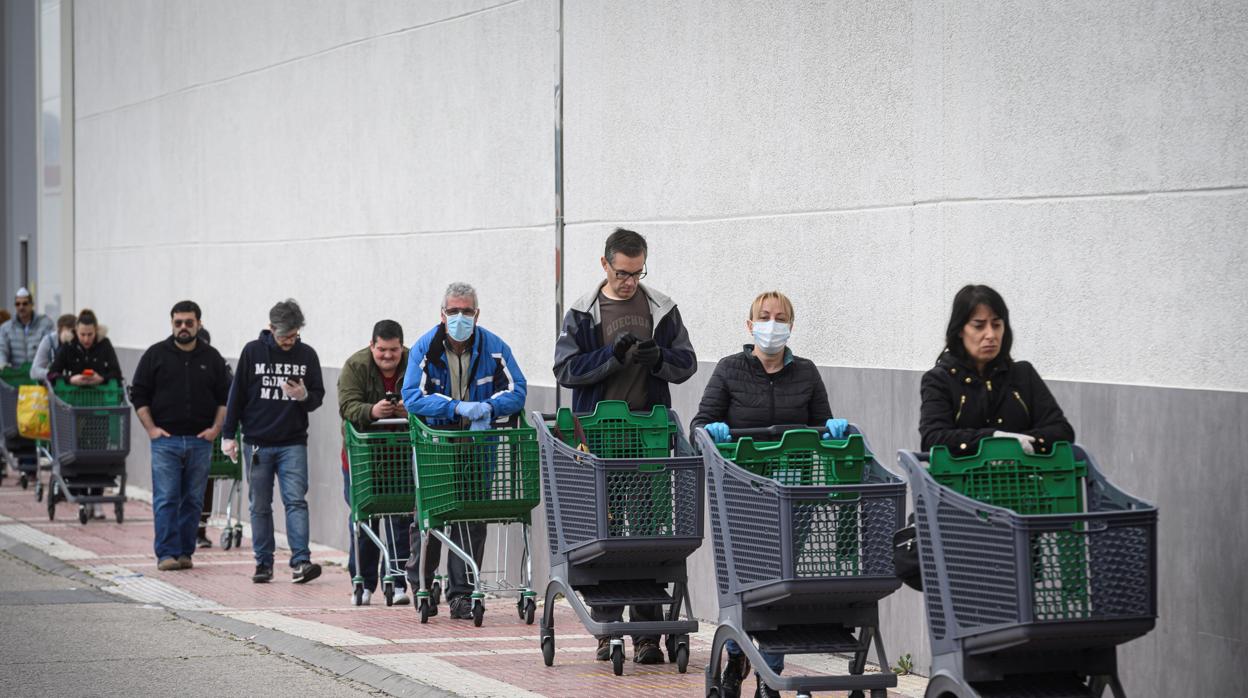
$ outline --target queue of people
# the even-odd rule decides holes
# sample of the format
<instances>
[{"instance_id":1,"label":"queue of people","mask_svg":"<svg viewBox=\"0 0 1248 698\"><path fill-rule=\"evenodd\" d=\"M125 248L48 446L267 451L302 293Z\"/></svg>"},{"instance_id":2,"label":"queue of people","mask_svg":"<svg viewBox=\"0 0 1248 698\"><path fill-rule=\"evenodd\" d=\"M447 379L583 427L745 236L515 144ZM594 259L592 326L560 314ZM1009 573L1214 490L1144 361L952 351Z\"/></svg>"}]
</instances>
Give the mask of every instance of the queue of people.
<instances>
[{"instance_id":1,"label":"queue of people","mask_svg":"<svg viewBox=\"0 0 1248 698\"><path fill-rule=\"evenodd\" d=\"M276 479L285 511L293 583L311 582L322 570L311 558L308 541L308 415L322 404L325 394L318 355L299 335L305 319L297 302L287 299L270 309L268 327L244 347L232 379L221 355L198 337L202 312L192 301L179 302L171 311L172 335L147 349L136 371L133 394L140 421L151 437L157 559L162 570L191 568L212 440L221 434L224 454L246 461L257 584L273 579L274 549L272 498ZM350 355L338 379L339 415L363 431L381 420L416 415L432 424L484 430L523 411L527 381L507 342L484 327L476 289L456 281L442 295L438 321L407 349L402 327L392 319L376 322L368 346ZM616 229L606 240L600 263L605 278L567 309L555 346L553 372L558 385L571 389L573 410L590 411L602 400L624 400L634 411L672 405L670 385L686 382L697 371L697 358L675 300L646 284L648 243L635 231ZM1055 442L1074 440L1074 430L1034 367L1011 357L1013 333L1005 300L989 286L967 285L955 295L941 352L921 382L920 447L947 446L956 456L974 452L984 437L1013 437L1027 453L1047 453ZM717 442L730 441L733 430L784 424L822 425L825 438L844 438L849 421L835 416L828 390L814 363L790 349L796 315L792 300L776 290L755 297L743 321L751 343L718 361L689 427L702 428ZM44 375L84 386L122 377L116 355L90 310L52 322L34 311L29 291L18 291L15 317L0 327L0 364L50 360ZM404 517L391 541L411 550L395 603L409 603L404 586L429 587L441 551L432 537L422 557L416 519ZM447 593L451 618L471 619L471 585L463 561L451 555ZM363 576L368 599L377 589L380 556L370 538L352 538L351 573ZM725 696L737 696L750 668L739 648L731 644L721 683ZM486 533L484 524L460 524L451 539L481 564ZM657 637L635 637L634 662L648 665L665 661ZM633 621L659 620L659 606L630 607ZM596 621L621 621L625 609L594 607ZM610 637L599 637L597 660L610 660ZM779 674L785 657L766 654L769 666ZM245 454L233 437L240 430L247 435ZM343 452L344 494L349 498L349 476ZM760 680L757 695L777 695ZM356 546L362 569L355 570Z\"/></svg>"}]
</instances>

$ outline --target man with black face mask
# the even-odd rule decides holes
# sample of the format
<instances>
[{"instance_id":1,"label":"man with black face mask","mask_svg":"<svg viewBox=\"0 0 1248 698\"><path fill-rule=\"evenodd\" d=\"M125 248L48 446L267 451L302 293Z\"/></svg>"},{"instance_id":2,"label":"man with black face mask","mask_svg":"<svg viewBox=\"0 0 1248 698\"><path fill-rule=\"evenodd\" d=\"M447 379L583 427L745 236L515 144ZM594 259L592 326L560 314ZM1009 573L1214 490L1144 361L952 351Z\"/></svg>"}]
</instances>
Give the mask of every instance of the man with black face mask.
<instances>
[{"instance_id":1,"label":"man with black face mask","mask_svg":"<svg viewBox=\"0 0 1248 698\"><path fill-rule=\"evenodd\" d=\"M220 433L225 415L230 383L228 368L220 353L198 337L202 311L193 301L181 301L173 306L171 313L172 335L149 348L141 359L135 373L130 395L138 417L151 439L152 484L155 537L154 545L160 571L170 571L190 568L209 470L213 442Z\"/></svg>"}]
</instances>

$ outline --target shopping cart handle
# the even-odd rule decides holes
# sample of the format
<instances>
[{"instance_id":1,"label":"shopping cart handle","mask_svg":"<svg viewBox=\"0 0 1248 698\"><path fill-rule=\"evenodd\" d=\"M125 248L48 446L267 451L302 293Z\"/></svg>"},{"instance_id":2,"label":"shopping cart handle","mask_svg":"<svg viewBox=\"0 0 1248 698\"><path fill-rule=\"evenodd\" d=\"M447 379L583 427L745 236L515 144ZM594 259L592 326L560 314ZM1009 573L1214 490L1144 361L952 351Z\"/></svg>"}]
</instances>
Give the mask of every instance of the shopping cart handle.
<instances>
[{"instance_id":1,"label":"shopping cart handle","mask_svg":"<svg viewBox=\"0 0 1248 698\"><path fill-rule=\"evenodd\" d=\"M730 436L735 439L746 437L781 437L786 431L800 429L805 429L826 430L825 425L811 425L793 424L791 425L775 425L764 427L737 429L730 429Z\"/></svg>"},{"instance_id":2,"label":"shopping cart handle","mask_svg":"<svg viewBox=\"0 0 1248 698\"><path fill-rule=\"evenodd\" d=\"M406 425L408 422L407 418L387 418L373 421L372 426L383 426Z\"/></svg>"}]
</instances>

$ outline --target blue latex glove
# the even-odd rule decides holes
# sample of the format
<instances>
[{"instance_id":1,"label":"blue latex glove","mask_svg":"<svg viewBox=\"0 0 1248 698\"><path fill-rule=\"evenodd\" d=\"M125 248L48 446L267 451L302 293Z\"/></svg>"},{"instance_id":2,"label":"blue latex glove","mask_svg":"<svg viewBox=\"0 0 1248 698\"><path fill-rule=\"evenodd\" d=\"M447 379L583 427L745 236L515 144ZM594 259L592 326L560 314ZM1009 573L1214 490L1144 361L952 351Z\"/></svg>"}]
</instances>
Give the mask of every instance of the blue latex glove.
<instances>
[{"instance_id":1,"label":"blue latex glove","mask_svg":"<svg viewBox=\"0 0 1248 698\"><path fill-rule=\"evenodd\" d=\"M472 421L470 425L470 431L488 430L492 428L491 421L487 418L484 419Z\"/></svg>"},{"instance_id":2,"label":"blue latex glove","mask_svg":"<svg viewBox=\"0 0 1248 698\"><path fill-rule=\"evenodd\" d=\"M847 420L843 419L834 418L828 419L825 425L827 432L823 435L823 439L844 439L849 424Z\"/></svg>"},{"instance_id":3,"label":"blue latex glove","mask_svg":"<svg viewBox=\"0 0 1248 698\"><path fill-rule=\"evenodd\" d=\"M716 443L725 443L731 440L729 427L726 423L720 422L706 424L705 429Z\"/></svg>"},{"instance_id":4,"label":"blue latex glove","mask_svg":"<svg viewBox=\"0 0 1248 698\"><path fill-rule=\"evenodd\" d=\"M461 401L455 406L455 413L472 421L477 421L489 416L492 410L488 403Z\"/></svg>"}]
</instances>

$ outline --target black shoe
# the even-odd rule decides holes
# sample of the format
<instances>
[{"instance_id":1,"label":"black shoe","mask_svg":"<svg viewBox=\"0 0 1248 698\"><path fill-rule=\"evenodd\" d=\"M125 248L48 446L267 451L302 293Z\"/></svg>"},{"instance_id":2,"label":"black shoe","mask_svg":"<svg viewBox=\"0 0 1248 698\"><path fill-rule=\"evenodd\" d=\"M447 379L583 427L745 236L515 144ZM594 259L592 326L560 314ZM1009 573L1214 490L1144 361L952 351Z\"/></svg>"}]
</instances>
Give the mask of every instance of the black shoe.
<instances>
[{"instance_id":1,"label":"black shoe","mask_svg":"<svg viewBox=\"0 0 1248 698\"><path fill-rule=\"evenodd\" d=\"M470 620L473 618L472 609L472 600L466 596L458 596L448 600L449 614L452 619L465 619Z\"/></svg>"},{"instance_id":2,"label":"black shoe","mask_svg":"<svg viewBox=\"0 0 1248 698\"><path fill-rule=\"evenodd\" d=\"M598 646L596 654L596 661L609 661L611 652L611 642L612 638L608 636L603 636L598 638Z\"/></svg>"},{"instance_id":3,"label":"black shoe","mask_svg":"<svg viewBox=\"0 0 1248 698\"><path fill-rule=\"evenodd\" d=\"M780 692L767 686L761 677L757 677L757 686L755 694L755 698L781 698Z\"/></svg>"},{"instance_id":4,"label":"black shoe","mask_svg":"<svg viewBox=\"0 0 1248 698\"><path fill-rule=\"evenodd\" d=\"M253 583L266 583L272 580L273 576L273 571L271 566L257 565L252 577Z\"/></svg>"},{"instance_id":5,"label":"black shoe","mask_svg":"<svg viewBox=\"0 0 1248 698\"><path fill-rule=\"evenodd\" d=\"M318 564L306 561L297 565L294 569L292 576L292 583L299 584L305 583L313 580L320 576L321 572L321 568Z\"/></svg>"},{"instance_id":6,"label":"black shoe","mask_svg":"<svg viewBox=\"0 0 1248 698\"><path fill-rule=\"evenodd\" d=\"M211 548L213 545L212 541L208 539L204 531L200 531L197 535L196 547L200 549Z\"/></svg>"},{"instance_id":7,"label":"black shoe","mask_svg":"<svg viewBox=\"0 0 1248 698\"><path fill-rule=\"evenodd\" d=\"M652 638L643 638L635 641L634 646L634 662L638 664L663 664L665 661L663 653L656 639Z\"/></svg>"},{"instance_id":8,"label":"black shoe","mask_svg":"<svg viewBox=\"0 0 1248 698\"><path fill-rule=\"evenodd\" d=\"M721 695L725 698L739 698L742 682L749 672L749 663L744 654L734 656L729 655L720 679Z\"/></svg>"}]
</instances>

